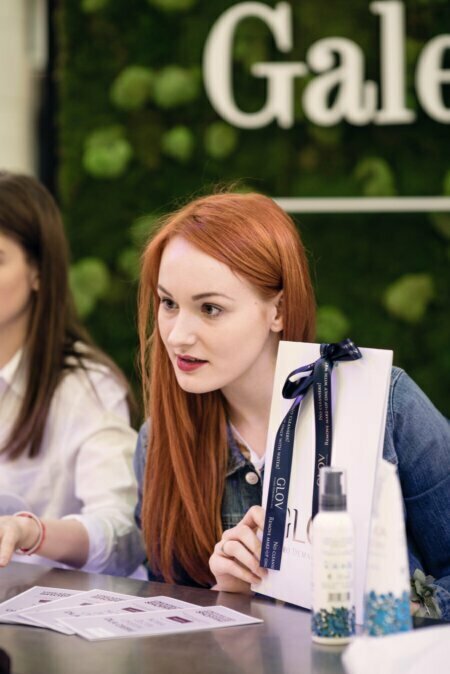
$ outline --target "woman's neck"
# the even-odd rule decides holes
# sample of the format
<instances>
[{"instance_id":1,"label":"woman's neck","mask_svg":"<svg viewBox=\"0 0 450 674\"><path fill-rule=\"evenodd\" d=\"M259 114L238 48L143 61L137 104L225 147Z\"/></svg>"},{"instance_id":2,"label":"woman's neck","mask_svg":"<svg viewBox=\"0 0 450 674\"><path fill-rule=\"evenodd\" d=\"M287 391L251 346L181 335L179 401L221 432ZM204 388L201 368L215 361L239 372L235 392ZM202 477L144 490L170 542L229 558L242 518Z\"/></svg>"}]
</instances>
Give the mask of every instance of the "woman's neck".
<instances>
[{"instance_id":1,"label":"woman's neck","mask_svg":"<svg viewBox=\"0 0 450 674\"><path fill-rule=\"evenodd\" d=\"M0 327L0 368L3 368L11 359L19 349L23 347L26 339L26 333L28 322L27 320L23 322L16 322L12 325L8 326Z\"/></svg>"},{"instance_id":2,"label":"woman's neck","mask_svg":"<svg viewBox=\"0 0 450 674\"><path fill-rule=\"evenodd\" d=\"M272 353L268 358L263 359L254 370L240 380L221 390L227 402L230 421L242 437L258 456L263 456L265 452L267 433L268 429L276 360L276 353Z\"/></svg>"}]
</instances>

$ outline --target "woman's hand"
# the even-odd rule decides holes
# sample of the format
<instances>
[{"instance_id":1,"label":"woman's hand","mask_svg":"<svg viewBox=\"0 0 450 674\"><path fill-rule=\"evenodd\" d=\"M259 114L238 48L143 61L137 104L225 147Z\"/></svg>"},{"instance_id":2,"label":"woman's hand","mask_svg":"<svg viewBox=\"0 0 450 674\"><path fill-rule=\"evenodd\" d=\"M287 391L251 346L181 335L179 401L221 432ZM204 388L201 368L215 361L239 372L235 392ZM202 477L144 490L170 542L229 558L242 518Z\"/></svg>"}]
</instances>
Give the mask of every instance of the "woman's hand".
<instances>
[{"instance_id":1,"label":"woman's hand","mask_svg":"<svg viewBox=\"0 0 450 674\"><path fill-rule=\"evenodd\" d=\"M209 561L210 568L218 583L211 589L235 592L250 592L250 584L259 583L268 572L259 566L261 551L261 543L257 535L258 528L262 533L264 526L264 509L260 506L252 506L239 524L223 533L222 539L216 545L214 551Z\"/></svg>"},{"instance_id":2,"label":"woman's hand","mask_svg":"<svg viewBox=\"0 0 450 674\"><path fill-rule=\"evenodd\" d=\"M4 567L9 563L14 552L20 548L28 549L32 547L36 541L39 535L39 530L36 522L32 519L27 517L9 516L0 517L0 567Z\"/></svg>"}]
</instances>

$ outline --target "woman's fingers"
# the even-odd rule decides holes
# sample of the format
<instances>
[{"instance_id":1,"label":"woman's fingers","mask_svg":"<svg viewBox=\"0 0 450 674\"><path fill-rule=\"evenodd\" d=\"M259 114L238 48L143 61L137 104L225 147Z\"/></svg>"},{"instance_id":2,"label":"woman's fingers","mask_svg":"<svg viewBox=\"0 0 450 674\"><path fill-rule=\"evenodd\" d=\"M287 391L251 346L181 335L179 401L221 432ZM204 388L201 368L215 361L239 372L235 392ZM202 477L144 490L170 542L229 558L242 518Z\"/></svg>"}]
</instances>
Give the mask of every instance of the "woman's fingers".
<instances>
[{"instance_id":1,"label":"woman's fingers","mask_svg":"<svg viewBox=\"0 0 450 674\"><path fill-rule=\"evenodd\" d=\"M261 544L256 534L255 530L246 525L242 521L237 526L225 531L220 542L215 547L215 553L224 558L232 558L241 567L250 571L253 577L252 582L257 582L253 579L256 577L258 581L265 576L266 571L260 567Z\"/></svg>"},{"instance_id":2,"label":"woman's fingers","mask_svg":"<svg viewBox=\"0 0 450 674\"><path fill-rule=\"evenodd\" d=\"M258 581L264 577L265 571L260 567L259 560L259 555L257 556L253 553L249 551L247 547L240 541L230 539L223 542L222 547L222 552L226 557L231 558L238 562L240 566L250 571L254 577L256 577Z\"/></svg>"},{"instance_id":3,"label":"woman's fingers","mask_svg":"<svg viewBox=\"0 0 450 674\"><path fill-rule=\"evenodd\" d=\"M222 541L216 545L214 554L210 557L210 568L216 578L220 584L220 578L224 576L230 576L236 578L249 584L258 583L261 581L261 576L257 574L258 568L257 563L253 556L247 551L247 564L241 564L235 556L228 556L228 549L234 542L242 548L241 544L229 540L224 542L226 549L226 557L223 550ZM242 555L239 556L242 559ZM243 556L245 558L245 553Z\"/></svg>"},{"instance_id":4,"label":"woman's fingers","mask_svg":"<svg viewBox=\"0 0 450 674\"><path fill-rule=\"evenodd\" d=\"M263 532L264 526L265 512L263 506L252 506L247 512L239 524L243 524L255 529L259 529Z\"/></svg>"},{"instance_id":5,"label":"woman's fingers","mask_svg":"<svg viewBox=\"0 0 450 674\"><path fill-rule=\"evenodd\" d=\"M6 524L0 527L0 566L3 567L7 565L11 559L12 556L19 543L20 537L19 529L14 525L10 524Z\"/></svg>"},{"instance_id":6,"label":"woman's fingers","mask_svg":"<svg viewBox=\"0 0 450 674\"><path fill-rule=\"evenodd\" d=\"M264 509L259 506L252 506L239 524L223 533L222 539L216 545L213 554L210 559L210 568L217 581L217 589L223 589L231 591L242 591L242 583L257 584L266 576L267 570L260 567L261 542L257 535L258 530L264 530Z\"/></svg>"},{"instance_id":7,"label":"woman's fingers","mask_svg":"<svg viewBox=\"0 0 450 674\"><path fill-rule=\"evenodd\" d=\"M223 542L232 541L239 541L259 560L261 553L261 543L254 530L245 524L241 523L235 527L224 532L222 538Z\"/></svg>"}]
</instances>

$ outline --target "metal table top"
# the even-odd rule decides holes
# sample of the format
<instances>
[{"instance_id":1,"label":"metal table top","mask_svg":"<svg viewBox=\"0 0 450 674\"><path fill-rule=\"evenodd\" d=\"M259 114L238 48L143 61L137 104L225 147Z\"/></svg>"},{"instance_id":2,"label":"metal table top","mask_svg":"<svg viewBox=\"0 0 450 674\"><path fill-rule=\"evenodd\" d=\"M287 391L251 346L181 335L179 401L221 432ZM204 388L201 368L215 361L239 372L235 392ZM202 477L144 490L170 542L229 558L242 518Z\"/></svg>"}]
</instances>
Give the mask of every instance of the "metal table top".
<instances>
[{"instance_id":1,"label":"metal table top","mask_svg":"<svg viewBox=\"0 0 450 674\"><path fill-rule=\"evenodd\" d=\"M16 625L0 624L0 645L11 657L13 674L93 674L99 672L106 674L173 674L179 672L190 674L342 674L344 670L341 661L342 647L319 646L312 643L310 636L310 615L308 611L268 599L144 581L49 568L25 563L14 563L0 571L0 602L36 585L86 590L98 588L140 596L166 595L204 606L219 604L265 620L261 624L174 635L89 642L77 636L67 636L44 629Z\"/></svg>"}]
</instances>

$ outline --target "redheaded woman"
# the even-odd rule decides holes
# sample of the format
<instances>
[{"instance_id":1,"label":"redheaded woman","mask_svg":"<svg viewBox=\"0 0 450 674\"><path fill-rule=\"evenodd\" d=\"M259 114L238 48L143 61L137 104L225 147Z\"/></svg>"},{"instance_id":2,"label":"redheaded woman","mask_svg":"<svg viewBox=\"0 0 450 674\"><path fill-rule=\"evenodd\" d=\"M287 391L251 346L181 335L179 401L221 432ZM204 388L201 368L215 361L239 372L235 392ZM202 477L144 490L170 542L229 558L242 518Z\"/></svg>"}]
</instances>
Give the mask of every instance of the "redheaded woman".
<instances>
[{"instance_id":1,"label":"redheaded woman","mask_svg":"<svg viewBox=\"0 0 450 674\"><path fill-rule=\"evenodd\" d=\"M195 200L167 218L144 252L140 286L139 323L146 411L149 421L142 427L134 460L139 484L138 522L142 524L147 549L149 578L208 586L231 591L248 591L250 582L258 582L264 572L259 566L260 542L256 532L263 527L261 482L278 340L312 341L314 337L315 304L304 248L292 220L271 199L255 194L219 194ZM383 457L398 465L407 512L411 570L421 567L438 578L436 589L443 611L449 613L450 555L450 439L448 423L403 371L393 368Z\"/></svg>"}]
</instances>

